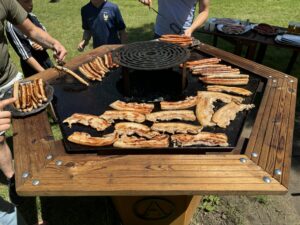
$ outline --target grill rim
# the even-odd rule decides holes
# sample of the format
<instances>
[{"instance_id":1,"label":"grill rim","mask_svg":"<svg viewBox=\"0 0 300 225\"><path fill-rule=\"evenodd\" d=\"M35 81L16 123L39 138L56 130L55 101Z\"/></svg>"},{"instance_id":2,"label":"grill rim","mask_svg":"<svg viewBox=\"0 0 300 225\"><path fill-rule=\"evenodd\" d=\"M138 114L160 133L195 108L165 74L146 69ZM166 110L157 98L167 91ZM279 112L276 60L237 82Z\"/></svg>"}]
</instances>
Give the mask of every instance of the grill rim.
<instances>
[{"instance_id":1,"label":"grill rim","mask_svg":"<svg viewBox=\"0 0 300 225\"><path fill-rule=\"evenodd\" d=\"M180 46L176 44L163 42L155 40L151 40L153 41L147 41L135 42L121 47L112 51L112 57L114 62L124 67L131 69L143 71L149 71L153 70L153 71L169 69L179 65L185 62L190 58L191 54L190 50L186 48ZM154 62L151 62L152 66L148 66L146 67L131 65L127 62L123 62L118 55L121 51L124 51L130 49L130 46L136 53L136 46L140 45L140 49L141 48L150 43L155 43L152 45L162 45L161 47L166 46L164 47L169 47L180 50L182 51L184 55L179 58L176 59L174 55L174 61L175 62L159 66L160 65L155 65L154 66ZM155 64L157 64L160 59L161 61L161 58L157 58ZM156 47L155 51L159 51L159 46L154 46ZM139 60L135 60L137 61L133 63L135 63ZM147 58L143 59L144 60Z\"/></svg>"}]
</instances>

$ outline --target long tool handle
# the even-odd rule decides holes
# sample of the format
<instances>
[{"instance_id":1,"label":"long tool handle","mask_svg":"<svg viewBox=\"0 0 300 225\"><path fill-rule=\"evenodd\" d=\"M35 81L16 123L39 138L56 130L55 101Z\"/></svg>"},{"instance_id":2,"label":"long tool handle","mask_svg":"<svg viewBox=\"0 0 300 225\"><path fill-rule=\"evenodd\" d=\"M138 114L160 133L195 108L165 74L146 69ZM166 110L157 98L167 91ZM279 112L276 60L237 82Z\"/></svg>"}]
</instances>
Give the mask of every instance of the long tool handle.
<instances>
[{"instance_id":1,"label":"long tool handle","mask_svg":"<svg viewBox=\"0 0 300 225\"><path fill-rule=\"evenodd\" d=\"M61 66L55 66L55 68L68 74L72 76L77 79L77 80L83 84L86 84L84 85L89 86L89 83L87 82L78 75L71 70L65 67Z\"/></svg>"}]
</instances>

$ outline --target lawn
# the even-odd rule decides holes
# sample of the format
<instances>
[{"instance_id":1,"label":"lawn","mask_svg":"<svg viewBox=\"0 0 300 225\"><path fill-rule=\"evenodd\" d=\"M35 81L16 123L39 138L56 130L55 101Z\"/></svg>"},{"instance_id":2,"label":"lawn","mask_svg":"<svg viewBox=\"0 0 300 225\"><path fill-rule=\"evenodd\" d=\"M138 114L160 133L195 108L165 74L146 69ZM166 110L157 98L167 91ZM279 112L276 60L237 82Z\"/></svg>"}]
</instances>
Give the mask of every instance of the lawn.
<instances>
[{"instance_id":1,"label":"lawn","mask_svg":"<svg viewBox=\"0 0 300 225\"><path fill-rule=\"evenodd\" d=\"M213 0L211 6L210 17L227 17L243 19L249 19L253 22L263 22L285 27L287 26L289 21L300 21L300 10L294 10L300 8L300 0L282 0L278 1L270 0L266 0L262 1L258 0L245 1L231 0ZM68 60L80 54L77 50L77 45L81 39L82 33L81 25L80 8L88 1L78 0L74 1L70 0L62 0L58 3L49 3L49 1L34 1L34 12L46 27L49 33L62 42L68 50ZM129 36L129 42L149 40L153 37L153 28L155 20L155 13L147 8L142 6L137 0L115 0L111 2L118 3L124 18ZM286 50L279 50L275 48L270 48L268 52L264 64L283 71L292 52ZM200 36L196 34L197 37L204 42L211 43L211 37L204 35ZM292 74L296 75L300 73L300 56L297 65L293 70ZM222 42L218 45L227 50L233 50L233 48ZM11 54L14 61L18 62L17 56L12 52ZM157 8L156 3L153 7Z\"/></svg>"},{"instance_id":2,"label":"lawn","mask_svg":"<svg viewBox=\"0 0 300 225\"><path fill-rule=\"evenodd\" d=\"M263 22L275 25L286 27L289 21L300 21L300 4L300 0L251 0L247 1L233 0L212 0L211 6L210 17L228 17L242 19L249 19L253 22ZM61 0L57 3L51 3L48 1L34 1L34 12L45 26L50 34L62 42L68 50L67 61L80 54L77 50L77 45L81 39L82 33L81 25L80 8L88 1L78 0ZM60 200L59 206L55 200L57 199L45 199L42 201L48 201L48 211L57 218L56 224L74 225L93 224L98 220L98 224L115 224L114 220L109 219L110 213L106 211L104 206L110 205L107 199L99 198L67 199ZM129 42L149 40L153 37L153 28L156 14L140 4L136 0L115 0L111 2L118 3L127 26L127 31L129 35ZM269 48L264 62L263 63L271 67L284 71L292 52L286 50L281 50L274 48ZM28 204L24 210L27 211L28 219L33 225L34 217L33 212L28 205L33 205L34 200L28 200ZM212 38L206 35L201 35L196 34L197 38L206 43L212 43ZM294 76L300 76L300 56L292 73ZM229 51L233 51L233 47L224 42L220 41L218 46ZM10 49L12 60L18 64L19 60L16 54ZM6 189L3 185L0 189L0 195L7 198L7 193ZM94 212L93 208L97 208L98 215L86 217L86 216ZM99 213L102 210L107 212L103 214ZM153 6L157 9L157 3ZM77 213L83 210L85 213ZM91 49L90 45L86 50ZM158 1L154 0L155 4Z\"/></svg>"}]
</instances>

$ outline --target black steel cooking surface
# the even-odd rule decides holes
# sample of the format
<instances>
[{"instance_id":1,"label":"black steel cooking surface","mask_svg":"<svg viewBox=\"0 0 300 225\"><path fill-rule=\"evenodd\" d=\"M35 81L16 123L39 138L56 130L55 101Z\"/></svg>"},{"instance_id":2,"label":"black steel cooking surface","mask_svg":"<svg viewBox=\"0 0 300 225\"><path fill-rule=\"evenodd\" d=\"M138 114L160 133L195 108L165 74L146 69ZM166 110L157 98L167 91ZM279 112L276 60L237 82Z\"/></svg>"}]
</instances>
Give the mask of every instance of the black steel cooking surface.
<instances>
[{"instance_id":1,"label":"black steel cooking surface","mask_svg":"<svg viewBox=\"0 0 300 225\"><path fill-rule=\"evenodd\" d=\"M150 70L148 71L168 69L178 65L184 62L188 59L190 55L189 50L180 46L174 44L156 41L150 41L146 42L138 42L126 45L118 49L113 52L113 58L115 62L122 66L133 69L140 70Z\"/></svg>"},{"instance_id":2,"label":"black steel cooking surface","mask_svg":"<svg viewBox=\"0 0 300 225\"><path fill-rule=\"evenodd\" d=\"M147 96L147 89L151 89L151 84L144 88L133 90L136 94L135 96L126 96L122 87L123 80L122 69L118 68L110 72L102 82L92 82L90 87L86 87L76 81L71 77L67 76L63 76L58 79L52 84L55 90L53 104L56 111L63 136L65 147L67 152L72 153L95 152L101 154L142 154L147 153L172 154L193 154L197 153L202 154L209 151L219 152L230 151L236 147L243 129L252 129L253 124L260 104L266 80L255 75L248 71L241 70L241 73L246 73L250 75L250 80L248 84L245 88L255 93L251 97L246 97L244 103L247 104L253 103L257 106L249 112L243 112L239 113L234 121L225 129L217 127L206 127L203 131L219 133L225 133L228 137L229 147L211 147L199 146L179 148L170 147L163 149L121 149L110 146L104 147L90 147L78 145L67 141L67 137L76 131L89 133L93 136L99 136L113 132L113 126L102 132L98 132L94 129L80 125L74 125L70 129L66 124L62 124L62 121L74 113L84 113L96 115L100 115L111 108L108 106L113 102L117 100L128 102L152 102L153 96ZM177 80L167 76L167 79L163 82L169 82L165 89L164 99L160 98L159 100L176 101L183 100L188 96L196 96L197 91L206 91L206 85L199 81L198 77L188 73L187 79L187 87L182 91L171 92L174 85L178 84ZM166 73L165 69L160 71L151 71L158 77L163 77ZM192 52L192 58L210 57L197 52ZM176 66L173 70L168 70L173 77L173 73L180 74L181 69ZM215 105L216 110L225 104L218 101ZM159 102L155 102L155 111L160 111ZM139 87L138 82L144 83L137 79L133 79ZM152 122L145 122L146 125L151 126ZM194 124L200 124L196 121L189 123Z\"/></svg>"}]
</instances>

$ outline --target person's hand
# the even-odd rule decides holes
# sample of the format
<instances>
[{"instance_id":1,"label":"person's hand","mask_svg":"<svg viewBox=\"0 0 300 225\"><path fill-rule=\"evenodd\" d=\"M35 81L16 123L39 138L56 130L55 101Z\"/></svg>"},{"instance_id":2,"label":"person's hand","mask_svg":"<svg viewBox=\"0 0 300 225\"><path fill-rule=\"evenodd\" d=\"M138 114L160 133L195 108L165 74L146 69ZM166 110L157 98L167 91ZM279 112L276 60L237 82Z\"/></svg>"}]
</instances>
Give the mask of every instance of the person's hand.
<instances>
[{"instance_id":1,"label":"person's hand","mask_svg":"<svg viewBox=\"0 0 300 225\"><path fill-rule=\"evenodd\" d=\"M85 40L82 40L78 45L78 51L82 52L84 49L86 45L85 44Z\"/></svg>"},{"instance_id":2,"label":"person's hand","mask_svg":"<svg viewBox=\"0 0 300 225\"><path fill-rule=\"evenodd\" d=\"M189 28L185 30L184 35L188 37L191 37L193 32L191 28Z\"/></svg>"},{"instance_id":3,"label":"person's hand","mask_svg":"<svg viewBox=\"0 0 300 225\"><path fill-rule=\"evenodd\" d=\"M42 51L45 49L43 47L35 42L34 43L33 41L31 45L33 49L38 51Z\"/></svg>"},{"instance_id":4,"label":"person's hand","mask_svg":"<svg viewBox=\"0 0 300 225\"><path fill-rule=\"evenodd\" d=\"M152 5L152 0L138 0L143 4L151 7Z\"/></svg>"},{"instance_id":5,"label":"person's hand","mask_svg":"<svg viewBox=\"0 0 300 225\"><path fill-rule=\"evenodd\" d=\"M60 61L60 62L64 61L66 54L67 56L67 51L61 43L57 41L57 43L56 41L53 46L54 54L54 58L57 60L55 61Z\"/></svg>"},{"instance_id":6,"label":"person's hand","mask_svg":"<svg viewBox=\"0 0 300 225\"><path fill-rule=\"evenodd\" d=\"M11 124L11 112L7 111L3 111L3 110L6 106L14 103L17 99L15 98L10 98L8 99L7 99L0 101L0 132L6 131L10 128Z\"/></svg>"}]
</instances>

